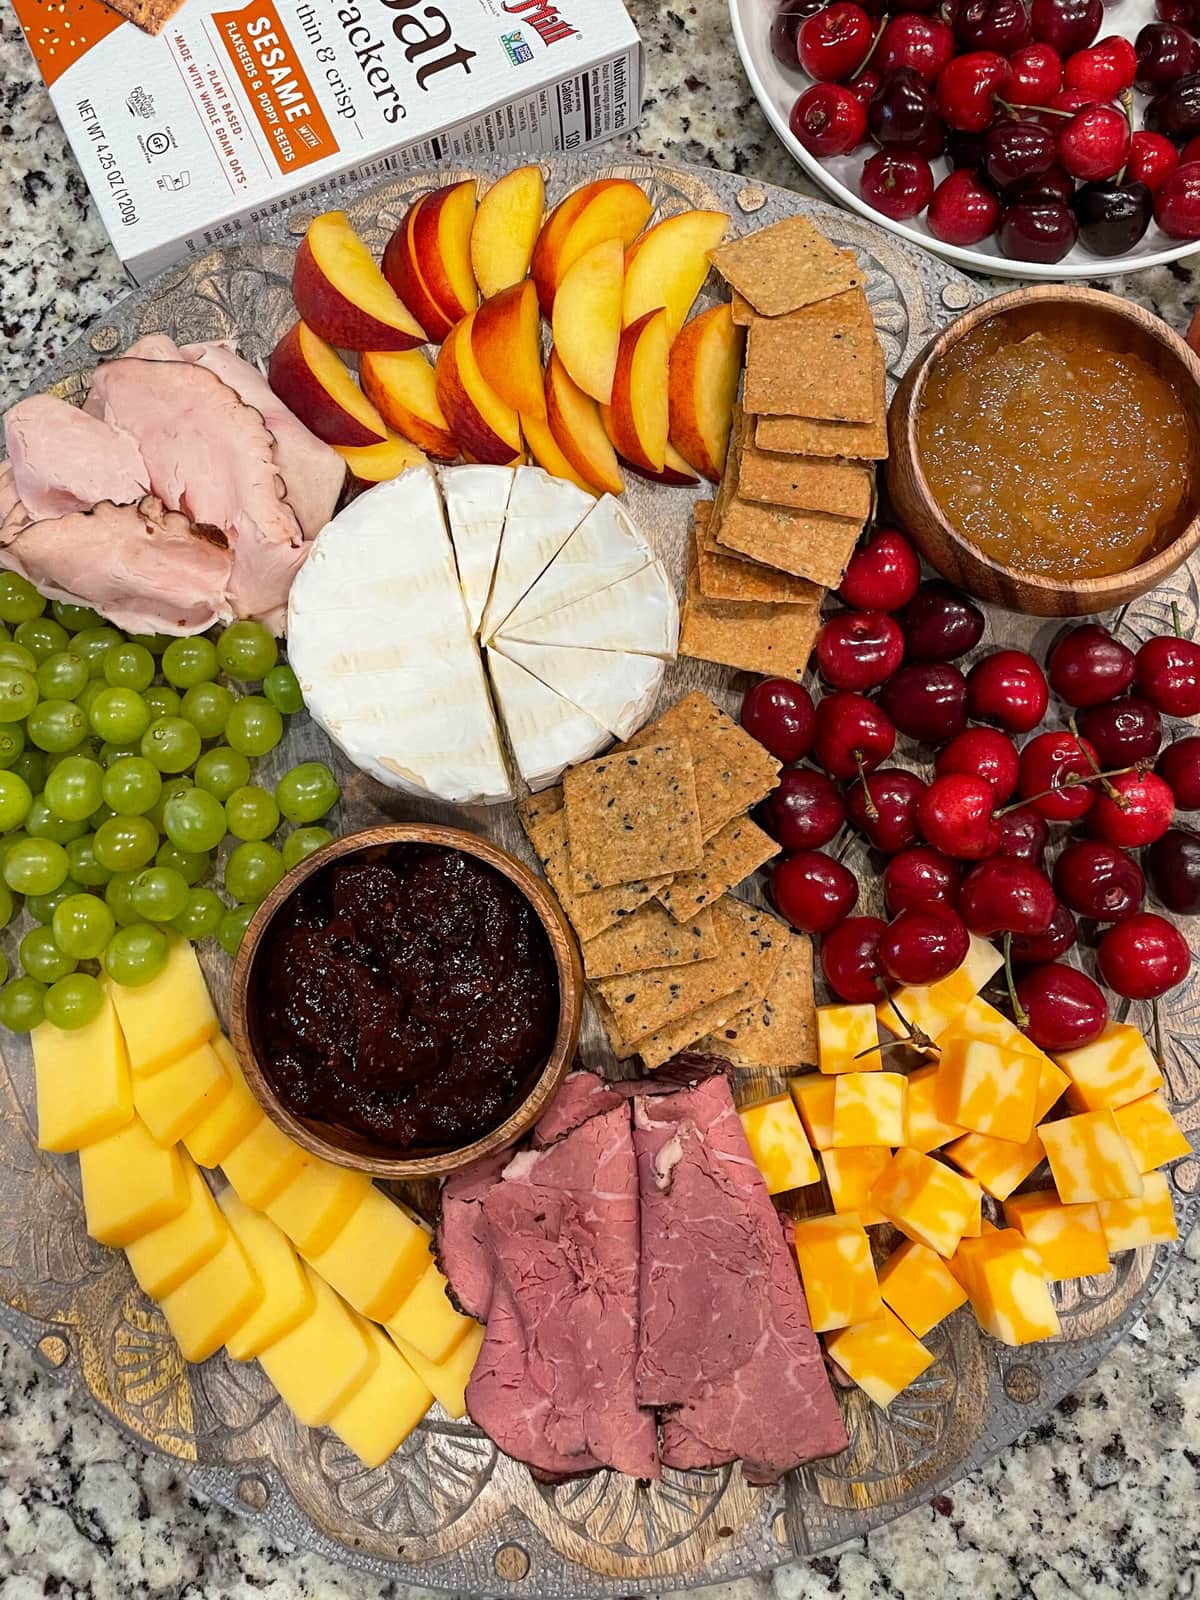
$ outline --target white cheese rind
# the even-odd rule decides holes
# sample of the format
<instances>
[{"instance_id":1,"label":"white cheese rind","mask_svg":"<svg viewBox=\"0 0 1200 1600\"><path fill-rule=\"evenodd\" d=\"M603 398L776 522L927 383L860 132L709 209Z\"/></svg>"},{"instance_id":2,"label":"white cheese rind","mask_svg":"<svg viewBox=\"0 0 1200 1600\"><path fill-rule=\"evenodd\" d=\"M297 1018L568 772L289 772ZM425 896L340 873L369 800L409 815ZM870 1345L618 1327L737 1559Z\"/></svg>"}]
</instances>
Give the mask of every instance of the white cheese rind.
<instances>
[{"instance_id":1,"label":"white cheese rind","mask_svg":"<svg viewBox=\"0 0 1200 1600\"><path fill-rule=\"evenodd\" d=\"M511 467L480 464L443 469L439 474L449 531L456 559L460 586L464 597L472 632L477 632L489 599L514 473Z\"/></svg>"},{"instance_id":2,"label":"white cheese rind","mask_svg":"<svg viewBox=\"0 0 1200 1600\"><path fill-rule=\"evenodd\" d=\"M527 623L501 629L498 639L599 650L626 651L673 659L678 644L679 614L674 588L659 563L654 563L606 588L594 592Z\"/></svg>"},{"instance_id":3,"label":"white cheese rind","mask_svg":"<svg viewBox=\"0 0 1200 1600\"><path fill-rule=\"evenodd\" d=\"M655 561L653 549L616 500L606 495L593 506L550 564L504 621L502 632L510 633L516 628L635 573Z\"/></svg>"},{"instance_id":4,"label":"white cheese rind","mask_svg":"<svg viewBox=\"0 0 1200 1600\"><path fill-rule=\"evenodd\" d=\"M549 688L522 667L489 647L488 665L497 703L514 758L529 789L538 790L555 781L566 766L587 760L610 742L610 733L600 722Z\"/></svg>"},{"instance_id":5,"label":"white cheese rind","mask_svg":"<svg viewBox=\"0 0 1200 1600\"><path fill-rule=\"evenodd\" d=\"M537 468L522 467L515 470L491 592L480 630L481 642L487 642L542 573L596 502L590 494Z\"/></svg>"},{"instance_id":6,"label":"white cheese rind","mask_svg":"<svg viewBox=\"0 0 1200 1600\"><path fill-rule=\"evenodd\" d=\"M593 716L617 739L627 739L645 723L655 703L665 672L665 662L654 656L497 640L492 647L537 677L542 683Z\"/></svg>"}]
</instances>

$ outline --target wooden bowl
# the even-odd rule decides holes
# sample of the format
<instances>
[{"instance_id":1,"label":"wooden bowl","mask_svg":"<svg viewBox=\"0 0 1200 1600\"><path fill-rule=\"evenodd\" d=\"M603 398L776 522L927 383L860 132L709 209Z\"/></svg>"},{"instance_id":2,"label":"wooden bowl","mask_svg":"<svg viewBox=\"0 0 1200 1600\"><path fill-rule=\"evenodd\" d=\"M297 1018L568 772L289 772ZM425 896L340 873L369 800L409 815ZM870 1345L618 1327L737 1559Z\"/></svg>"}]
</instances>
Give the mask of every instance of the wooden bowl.
<instances>
[{"instance_id":1,"label":"wooden bowl","mask_svg":"<svg viewBox=\"0 0 1200 1600\"><path fill-rule=\"evenodd\" d=\"M1046 285L1009 292L967 311L929 342L910 367L894 396L889 413L888 491L898 517L932 567L985 602L1040 616L1079 616L1111 610L1156 587L1189 557L1200 541L1200 359L1161 319L1124 299L1085 287ZM1137 353L1175 385L1188 421L1191 484L1183 509L1149 556L1124 571L1104 576L1060 579L1014 570L988 557L950 524L936 501L921 466L917 425L929 376L944 354L978 328L1001 317L1011 324L1014 337L1065 327L1085 328L1099 343Z\"/></svg>"},{"instance_id":2,"label":"wooden bowl","mask_svg":"<svg viewBox=\"0 0 1200 1600\"><path fill-rule=\"evenodd\" d=\"M547 886L513 855L489 841L457 828L414 823L372 827L336 840L294 868L262 903L249 925L235 961L231 993L231 1034L248 1086L271 1121L303 1148L336 1164L395 1180L437 1177L512 1145L540 1116L568 1070L576 1050L582 1014L583 980L578 950L566 920ZM392 1148L323 1121L295 1116L281 1101L264 1070L257 999L258 963L267 929L278 912L307 878L338 861L405 842L438 845L474 856L510 880L532 905L547 934L557 973L560 997L559 1020L551 1051L530 1092L501 1124L466 1146L398 1155Z\"/></svg>"}]
</instances>

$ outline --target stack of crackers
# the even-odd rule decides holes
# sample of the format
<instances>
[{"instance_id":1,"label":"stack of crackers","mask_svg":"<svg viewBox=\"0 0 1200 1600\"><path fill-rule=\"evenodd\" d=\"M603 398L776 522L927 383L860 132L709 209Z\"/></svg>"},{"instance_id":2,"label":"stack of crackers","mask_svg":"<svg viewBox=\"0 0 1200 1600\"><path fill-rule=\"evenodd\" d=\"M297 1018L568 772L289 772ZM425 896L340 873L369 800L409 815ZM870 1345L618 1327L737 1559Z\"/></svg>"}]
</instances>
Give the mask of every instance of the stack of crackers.
<instances>
[{"instance_id":1,"label":"stack of crackers","mask_svg":"<svg viewBox=\"0 0 1200 1600\"><path fill-rule=\"evenodd\" d=\"M561 786L530 797L518 806L524 828L579 939L588 989L619 1060L639 1055L646 1069L660 1065L682 1050L699 1045L747 1065L790 1066L812 1058L813 1000L810 944L773 916L730 895L730 890L778 852L778 846L747 815L778 783L779 763L704 695L694 692L609 754L566 771Z\"/></svg>"},{"instance_id":2,"label":"stack of crackers","mask_svg":"<svg viewBox=\"0 0 1200 1600\"><path fill-rule=\"evenodd\" d=\"M801 679L819 624L819 607L824 591L837 586L874 506L874 463L887 456L885 362L863 287L863 275L851 251L838 250L806 218L796 216L719 247L710 258L732 289L734 321L747 329L743 398L735 413L724 473L715 501L697 505L681 628L680 653L767 675Z\"/></svg>"}]
</instances>

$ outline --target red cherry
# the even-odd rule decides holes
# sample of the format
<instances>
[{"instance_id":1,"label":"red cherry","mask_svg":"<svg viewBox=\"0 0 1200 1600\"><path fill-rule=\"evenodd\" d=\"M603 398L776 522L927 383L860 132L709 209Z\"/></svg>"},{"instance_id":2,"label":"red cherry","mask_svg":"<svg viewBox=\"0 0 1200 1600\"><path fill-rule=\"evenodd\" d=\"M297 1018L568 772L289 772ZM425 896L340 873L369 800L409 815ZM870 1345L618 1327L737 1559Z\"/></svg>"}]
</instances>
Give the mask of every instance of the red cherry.
<instances>
[{"instance_id":1,"label":"red cherry","mask_svg":"<svg viewBox=\"0 0 1200 1600\"><path fill-rule=\"evenodd\" d=\"M811 768L784 768L778 785L763 804L761 818L764 828L786 851L815 850L833 839L845 821L845 803L839 790L826 775Z\"/></svg>"},{"instance_id":2,"label":"red cherry","mask_svg":"<svg viewBox=\"0 0 1200 1600\"><path fill-rule=\"evenodd\" d=\"M1062 88L1050 99L1049 106L1050 111L1074 113L1096 103L1094 97L1085 90ZM1056 119L1053 124L1056 128L1061 128L1062 123Z\"/></svg>"},{"instance_id":3,"label":"red cherry","mask_svg":"<svg viewBox=\"0 0 1200 1600\"><path fill-rule=\"evenodd\" d=\"M869 67L864 70L851 82L845 86L859 101L865 112L869 110L870 103L882 84L882 74L873 67Z\"/></svg>"},{"instance_id":4,"label":"red cherry","mask_svg":"<svg viewBox=\"0 0 1200 1600\"><path fill-rule=\"evenodd\" d=\"M937 756L934 769L938 775L953 772L965 773L984 778L992 786L995 803L1000 806L1015 792L1019 771L1019 755L1011 739L1001 732L989 728L969 727L953 739Z\"/></svg>"},{"instance_id":5,"label":"red cherry","mask_svg":"<svg viewBox=\"0 0 1200 1600\"><path fill-rule=\"evenodd\" d=\"M880 704L899 730L910 737L929 744L944 744L962 731L966 722L966 684L960 671L952 665L936 663L915 663L903 667L883 685L880 694Z\"/></svg>"},{"instance_id":6,"label":"red cherry","mask_svg":"<svg viewBox=\"0 0 1200 1600\"><path fill-rule=\"evenodd\" d=\"M904 910L898 914L881 935L878 946L878 959L885 974L901 985L929 985L947 976L962 964L970 945L969 933L961 918L954 910L936 902Z\"/></svg>"},{"instance_id":7,"label":"red cherry","mask_svg":"<svg viewBox=\"0 0 1200 1600\"><path fill-rule=\"evenodd\" d=\"M1188 140L1179 153L1179 164L1200 161L1200 134Z\"/></svg>"},{"instance_id":8,"label":"red cherry","mask_svg":"<svg viewBox=\"0 0 1200 1600\"><path fill-rule=\"evenodd\" d=\"M1123 113L1112 106L1090 104L1077 111L1058 134L1058 156L1061 163L1072 176L1086 181L1111 177L1123 167L1127 159L1131 138L1129 124Z\"/></svg>"},{"instance_id":9,"label":"red cherry","mask_svg":"<svg viewBox=\"0 0 1200 1600\"><path fill-rule=\"evenodd\" d=\"M867 133L866 111L861 101L849 87L831 83L818 83L809 87L794 103L789 118L791 132L806 150L819 157L833 157L845 155L862 143Z\"/></svg>"},{"instance_id":10,"label":"red cherry","mask_svg":"<svg viewBox=\"0 0 1200 1600\"><path fill-rule=\"evenodd\" d=\"M1141 181L1156 195L1170 173L1179 163L1180 157L1171 141L1163 135L1139 128L1132 134L1126 175L1127 181Z\"/></svg>"},{"instance_id":11,"label":"red cherry","mask_svg":"<svg viewBox=\"0 0 1200 1600\"><path fill-rule=\"evenodd\" d=\"M1103 0L1033 0L1030 15L1031 27L1035 38L1049 43L1065 57L1090 45L1096 37L1103 19Z\"/></svg>"},{"instance_id":12,"label":"red cherry","mask_svg":"<svg viewBox=\"0 0 1200 1600\"><path fill-rule=\"evenodd\" d=\"M1156 773L1170 786L1178 809L1189 811L1200 809L1200 736L1192 735L1177 741L1163 751L1156 764Z\"/></svg>"},{"instance_id":13,"label":"red cherry","mask_svg":"<svg viewBox=\"0 0 1200 1600\"><path fill-rule=\"evenodd\" d=\"M991 722L1013 733L1028 732L1042 721L1048 705L1048 687L1042 670L1031 656L1021 650L1007 649L994 652L976 663L967 676L967 707L970 716L978 720Z\"/></svg>"},{"instance_id":14,"label":"red cherry","mask_svg":"<svg viewBox=\"0 0 1200 1600\"><path fill-rule=\"evenodd\" d=\"M1025 964L1031 964L1055 961L1073 947L1077 939L1077 928L1074 914L1064 905L1058 902L1049 926L1043 933L1035 935L1015 935L1012 941L1011 952L1013 960Z\"/></svg>"},{"instance_id":15,"label":"red cherry","mask_svg":"<svg viewBox=\"0 0 1200 1600\"><path fill-rule=\"evenodd\" d=\"M837 612L828 618L818 632L815 649L818 667L825 680L835 689L861 691L877 687L891 677L903 659L904 639L898 624L891 616L881 611L851 611Z\"/></svg>"},{"instance_id":16,"label":"red cherry","mask_svg":"<svg viewBox=\"0 0 1200 1600\"><path fill-rule=\"evenodd\" d=\"M1130 856L1104 841L1084 839L1069 843L1055 862L1053 880L1058 896L1075 912L1099 922L1115 922L1139 909L1145 894L1145 881L1141 870Z\"/></svg>"},{"instance_id":17,"label":"red cherry","mask_svg":"<svg viewBox=\"0 0 1200 1600\"><path fill-rule=\"evenodd\" d=\"M1147 640L1136 654L1136 680L1139 691L1162 714L1178 717L1191 717L1200 712L1200 645L1189 639L1167 635Z\"/></svg>"},{"instance_id":18,"label":"red cherry","mask_svg":"<svg viewBox=\"0 0 1200 1600\"><path fill-rule=\"evenodd\" d=\"M950 173L936 188L929 205L926 221L934 237L945 243L968 247L980 242L994 230L999 213L999 201L994 192L985 185L975 172L966 167Z\"/></svg>"},{"instance_id":19,"label":"red cherry","mask_svg":"<svg viewBox=\"0 0 1200 1600\"><path fill-rule=\"evenodd\" d=\"M866 160L860 176L860 194L867 204L891 220L906 220L920 214L928 205L933 193L934 181L928 160L911 150L880 150Z\"/></svg>"},{"instance_id":20,"label":"red cherry","mask_svg":"<svg viewBox=\"0 0 1200 1600\"><path fill-rule=\"evenodd\" d=\"M873 59L884 74L898 68L907 68L916 72L931 85L954 53L954 35L948 24L940 19L906 11L891 18L885 26Z\"/></svg>"},{"instance_id":21,"label":"red cherry","mask_svg":"<svg viewBox=\"0 0 1200 1600\"><path fill-rule=\"evenodd\" d=\"M927 846L916 845L902 851L890 859L884 869L882 880L885 904L890 916L915 906L936 902L952 906L959 880L959 869L956 863L940 852Z\"/></svg>"},{"instance_id":22,"label":"red cherry","mask_svg":"<svg viewBox=\"0 0 1200 1600\"><path fill-rule=\"evenodd\" d=\"M854 778L861 771L872 771L888 758L894 748L896 728L882 710L863 696L848 692L836 692L824 697L816 707L817 733L813 752L816 760L833 777L843 780Z\"/></svg>"},{"instance_id":23,"label":"red cherry","mask_svg":"<svg viewBox=\"0 0 1200 1600\"><path fill-rule=\"evenodd\" d=\"M979 132L989 126L996 116L996 98L1007 88L1010 75L1009 64L1002 55L991 51L974 51L954 58L943 68L936 85L938 103L944 121L952 128L967 132Z\"/></svg>"},{"instance_id":24,"label":"red cherry","mask_svg":"<svg viewBox=\"0 0 1200 1600\"><path fill-rule=\"evenodd\" d=\"M925 839L936 849L957 860L981 859L997 851L1000 834L998 823L994 817L995 798L990 784L984 779L961 773L950 773L934 779L918 803L918 820Z\"/></svg>"},{"instance_id":25,"label":"red cherry","mask_svg":"<svg viewBox=\"0 0 1200 1600\"><path fill-rule=\"evenodd\" d=\"M1043 42L1036 42L1022 47L1009 56L1011 75L1008 86L1008 96L1012 103L1021 107L1045 105L1062 86L1063 76L1063 62L1053 47Z\"/></svg>"},{"instance_id":26,"label":"red cherry","mask_svg":"<svg viewBox=\"0 0 1200 1600\"><path fill-rule=\"evenodd\" d=\"M1083 817L1095 803L1095 790L1091 781L1098 767L1093 749L1083 740L1066 730L1054 730L1037 735L1025 745L1021 753L1018 792L1027 803L1049 821L1072 821Z\"/></svg>"},{"instance_id":27,"label":"red cherry","mask_svg":"<svg viewBox=\"0 0 1200 1600\"><path fill-rule=\"evenodd\" d=\"M1091 46L1076 52L1067 59L1064 70L1065 87L1084 90L1100 101L1111 100L1132 87L1138 64L1134 44L1125 37L1110 35Z\"/></svg>"},{"instance_id":28,"label":"red cherry","mask_svg":"<svg viewBox=\"0 0 1200 1600\"><path fill-rule=\"evenodd\" d=\"M1135 654L1099 624L1087 623L1069 630L1052 647L1047 663L1050 684L1062 700L1072 707L1092 706L1114 699L1125 691L1134 679Z\"/></svg>"},{"instance_id":29,"label":"red cherry","mask_svg":"<svg viewBox=\"0 0 1200 1600\"><path fill-rule=\"evenodd\" d=\"M984 629L984 615L976 604L952 585L941 580L932 580L922 584L898 617L905 639L909 658L914 661L941 662L953 660L973 649L981 637Z\"/></svg>"},{"instance_id":30,"label":"red cherry","mask_svg":"<svg viewBox=\"0 0 1200 1600\"><path fill-rule=\"evenodd\" d=\"M847 809L850 821L875 848L892 856L915 842L919 835L916 807L927 786L914 774L901 768L879 768L860 782L856 781L850 788L847 797Z\"/></svg>"},{"instance_id":31,"label":"red cherry","mask_svg":"<svg viewBox=\"0 0 1200 1600\"><path fill-rule=\"evenodd\" d=\"M1082 1047L1098 1037L1108 1022L1108 1006L1102 991L1092 979L1076 968L1062 963L1050 963L1034 967L1021 977L1016 986L1017 999L1029 1019L1023 1026L1027 1037L1042 1050L1060 1052Z\"/></svg>"},{"instance_id":32,"label":"red cherry","mask_svg":"<svg viewBox=\"0 0 1200 1600\"><path fill-rule=\"evenodd\" d=\"M878 944L886 925L880 918L870 916L849 917L822 939L820 954L823 973L830 987L841 1000L851 1004L875 1003L879 999L886 983L878 958Z\"/></svg>"},{"instance_id":33,"label":"red cherry","mask_svg":"<svg viewBox=\"0 0 1200 1600\"><path fill-rule=\"evenodd\" d=\"M857 610L895 612L910 600L918 587L920 574L919 559L913 546L904 534L893 528L880 528L852 555L837 594L844 604Z\"/></svg>"},{"instance_id":34,"label":"red cherry","mask_svg":"<svg viewBox=\"0 0 1200 1600\"><path fill-rule=\"evenodd\" d=\"M1105 933L1098 946L1097 958L1101 976L1116 993L1130 1000L1151 1000L1161 997L1185 979L1190 967L1190 951L1182 934L1167 920L1155 913L1140 912L1116 924Z\"/></svg>"},{"instance_id":35,"label":"red cherry","mask_svg":"<svg viewBox=\"0 0 1200 1600\"><path fill-rule=\"evenodd\" d=\"M1152 846L1146 854L1147 871L1154 894L1161 904L1178 914L1192 916L1200 912L1200 834L1185 828L1173 828Z\"/></svg>"},{"instance_id":36,"label":"red cherry","mask_svg":"<svg viewBox=\"0 0 1200 1600\"><path fill-rule=\"evenodd\" d=\"M833 0L832 4L803 21L798 33L797 46L799 63L809 76L819 81L835 81L848 78L863 61L871 45L874 30L867 12L851 0Z\"/></svg>"},{"instance_id":37,"label":"red cherry","mask_svg":"<svg viewBox=\"0 0 1200 1600\"><path fill-rule=\"evenodd\" d=\"M767 678L756 683L744 696L741 709L742 726L780 762L793 762L804 759L811 750L816 735L816 714L811 695L803 686L787 679Z\"/></svg>"},{"instance_id":38,"label":"red cherry","mask_svg":"<svg viewBox=\"0 0 1200 1600\"><path fill-rule=\"evenodd\" d=\"M1088 826L1093 835L1113 845L1128 848L1135 848L1151 843L1167 831L1174 815L1174 795L1166 782L1154 773L1135 770L1116 775L1107 781L1104 790L1098 793L1088 818Z\"/></svg>"},{"instance_id":39,"label":"red cherry","mask_svg":"<svg viewBox=\"0 0 1200 1600\"><path fill-rule=\"evenodd\" d=\"M1076 720L1079 731L1094 747L1101 765L1107 769L1151 761L1158 752L1162 738L1162 724L1158 711L1146 701L1135 695L1129 695L1117 700L1081 710Z\"/></svg>"},{"instance_id":40,"label":"red cherry","mask_svg":"<svg viewBox=\"0 0 1200 1600\"><path fill-rule=\"evenodd\" d=\"M1155 195L1155 219L1162 230L1170 239L1191 240L1200 238L1200 159L1193 157L1180 163L1164 180Z\"/></svg>"},{"instance_id":41,"label":"red cherry","mask_svg":"<svg viewBox=\"0 0 1200 1600\"><path fill-rule=\"evenodd\" d=\"M1050 880L1036 867L1026 862L996 855L982 861L969 872L959 888L956 905L970 932L986 937L1005 932L1032 935L1043 934L1049 928L1057 901Z\"/></svg>"},{"instance_id":42,"label":"red cherry","mask_svg":"<svg viewBox=\"0 0 1200 1600\"><path fill-rule=\"evenodd\" d=\"M820 851L808 850L783 857L776 865L772 875L771 892L778 910L795 929L814 935L827 934L852 911L858 899L859 889L857 878L842 864Z\"/></svg>"},{"instance_id":43,"label":"red cherry","mask_svg":"<svg viewBox=\"0 0 1200 1600\"><path fill-rule=\"evenodd\" d=\"M1028 18L1023 0L956 0L955 36L960 48L966 51L993 51L1007 57L1030 41Z\"/></svg>"},{"instance_id":44,"label":"red cherry","mask_svg":"<svg viewBox=\"0 0 1200 1600\"><path fill-rule=\"evenodd\" d=\"M1027 805L1006 811L998 820L999 834L998 854L1040 866L1049 837L1049 827L1044 817Z\"/></svg>"}]
</instances>

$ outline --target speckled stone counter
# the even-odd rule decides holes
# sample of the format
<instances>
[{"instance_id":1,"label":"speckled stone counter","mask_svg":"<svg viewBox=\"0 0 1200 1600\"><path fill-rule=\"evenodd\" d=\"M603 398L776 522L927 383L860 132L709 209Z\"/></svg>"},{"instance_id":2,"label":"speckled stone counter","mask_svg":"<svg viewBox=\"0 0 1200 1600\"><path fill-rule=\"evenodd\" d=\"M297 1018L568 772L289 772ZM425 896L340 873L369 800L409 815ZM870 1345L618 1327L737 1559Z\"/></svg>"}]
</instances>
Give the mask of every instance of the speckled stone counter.
<instances>
[{"instance_id":1,"label":"speckled stone counter","mask_svg":"<svg viewBox=\"0 0 1200 1600\"><path fill-rule=\"evenodd\" d=\"M1153 1307L1089 1381L992 1464L921 1509L837 1552L702 1594L718 1600L891 1597L906 1600L1200 1600L1200 1238L1196 1236ZM429 1592L376 1583L265 1540L232 1515L196 1497L171 1463L142 1453L17 1349L0 1345L0 1597L6 1600L167 1597L171 1600L397 1600ZM11 11L0 9L0 405L31 381L38 368L125 289L126 285L27 53ZM676 10L631 0L649 54L646 116L635 143L646 154L730 168L799 189L806 185L757 110L728 31L723 0L707 0ZM1200 297L1191 269L1167 268L1115 285L1183 329Z\"/></svg>"}]
</instances>

